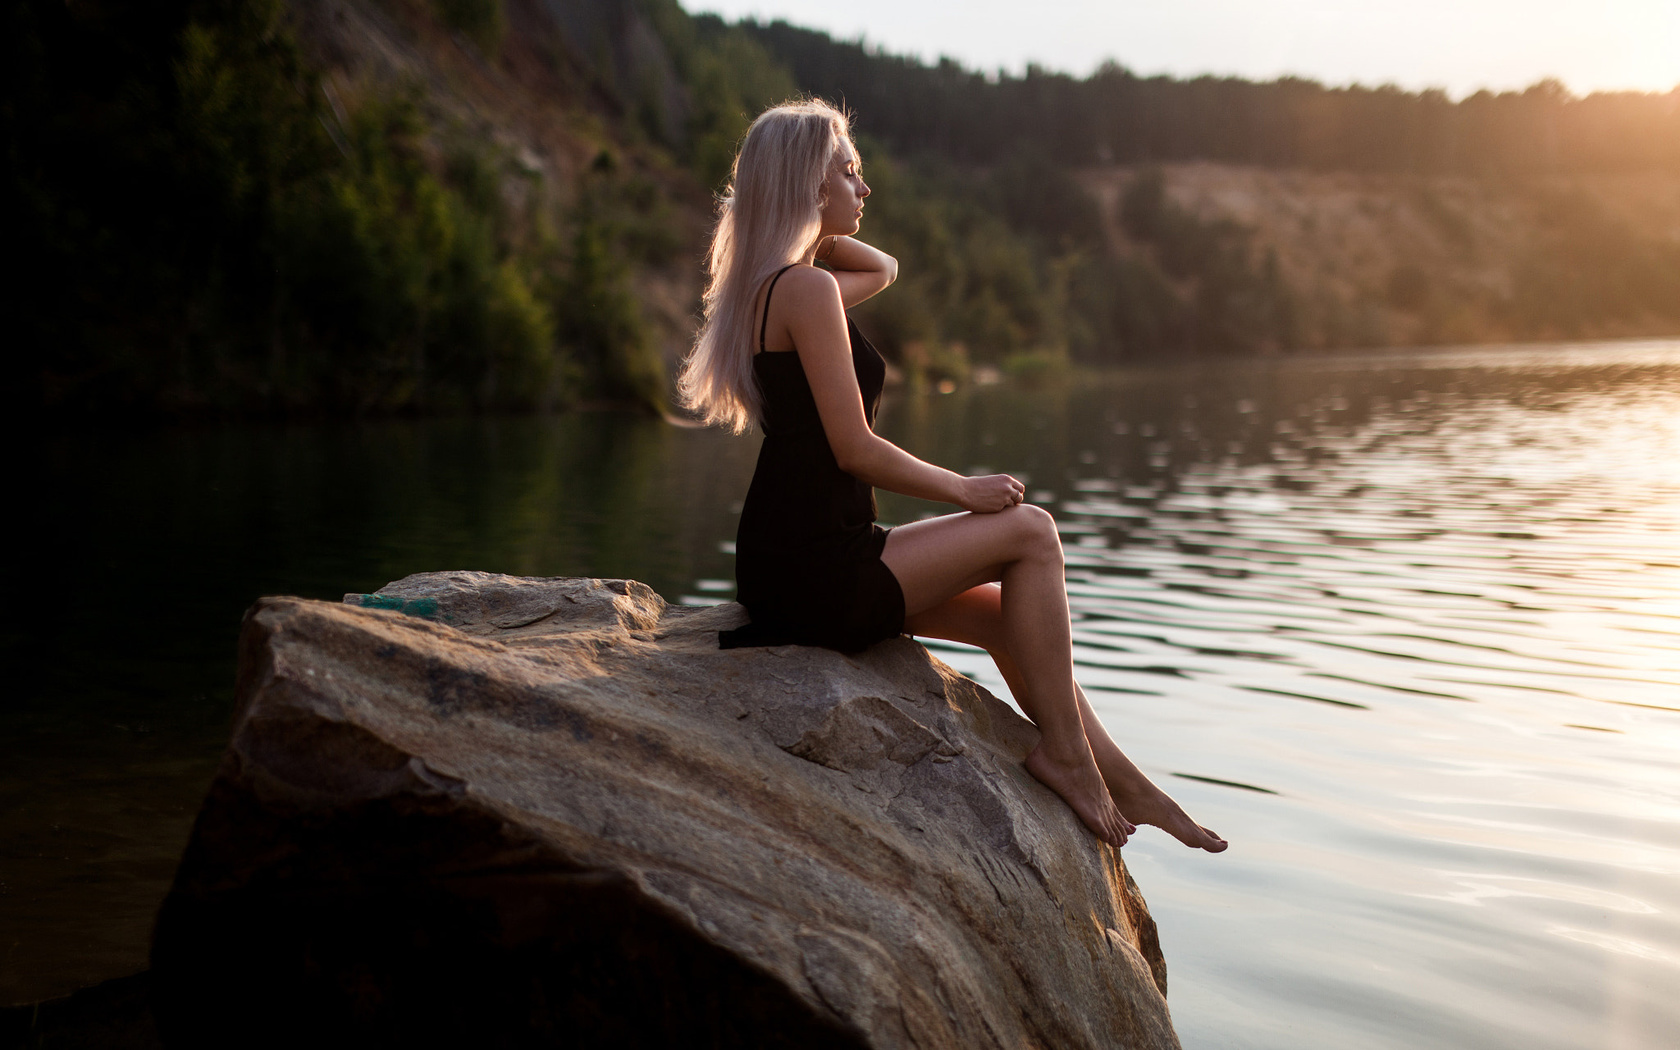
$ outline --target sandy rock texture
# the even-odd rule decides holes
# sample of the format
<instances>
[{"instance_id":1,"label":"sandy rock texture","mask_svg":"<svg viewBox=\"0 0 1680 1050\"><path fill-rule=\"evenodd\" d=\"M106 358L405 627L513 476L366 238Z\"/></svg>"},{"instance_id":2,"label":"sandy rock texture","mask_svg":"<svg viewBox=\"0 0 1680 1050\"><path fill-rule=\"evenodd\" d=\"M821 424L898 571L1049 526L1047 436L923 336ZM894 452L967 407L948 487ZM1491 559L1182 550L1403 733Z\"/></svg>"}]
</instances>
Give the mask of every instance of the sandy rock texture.
<instances>
[{"instance_id":1,"label":"sandy rock texture","mask_svg":"<svg viewBox=\"0 0 1680 1050\"><path fill-rule=\"evenodd\" d=\"M1006 705L903 638L852 657L805 646L719 651L715 632L742 622L740 607L671 608L642 583L451 572L416 575L340 605L289 598L262 599L244 622L233 737L158 922L153 953L153 1007L166 1045L310 1044L510 1046L987 1048L1178 1047L1165 1002L1165 969L1151 917L1123 862L1020 765L1037 732Z\"/></svg>"}]
</instances>

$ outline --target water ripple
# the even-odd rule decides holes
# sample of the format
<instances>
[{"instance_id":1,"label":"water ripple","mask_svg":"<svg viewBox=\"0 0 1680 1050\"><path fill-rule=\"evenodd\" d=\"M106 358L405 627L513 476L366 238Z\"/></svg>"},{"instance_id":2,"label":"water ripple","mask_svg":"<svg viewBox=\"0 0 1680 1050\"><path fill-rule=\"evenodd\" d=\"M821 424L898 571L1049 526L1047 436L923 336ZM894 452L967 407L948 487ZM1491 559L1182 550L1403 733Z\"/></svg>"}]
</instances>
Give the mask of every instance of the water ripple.
<instances>
[{"instance_id":1,"label":"water ripple","mask_svg":"<svg viewBox=\"0 0 1680 1050\"><path fill-rule=\"evenodd\" d=\"M984 461L1034 476L1034 499L1056 514L1066 550L1078 674L1100 716L1134 757L1234 846L1212 862L1140 833L1126 848L1174 967L1174 1014L1187 1047L1615 1046L1622 1050L1667 1050L1680 1019L1672 989L1680 936L1680 560L1680 344L1637 343L1171 371L1107 388L1100 384L983 402L987 427L1001 436L1012 418L1035 443L987 448Z\"/></svg>"}]
</instances>

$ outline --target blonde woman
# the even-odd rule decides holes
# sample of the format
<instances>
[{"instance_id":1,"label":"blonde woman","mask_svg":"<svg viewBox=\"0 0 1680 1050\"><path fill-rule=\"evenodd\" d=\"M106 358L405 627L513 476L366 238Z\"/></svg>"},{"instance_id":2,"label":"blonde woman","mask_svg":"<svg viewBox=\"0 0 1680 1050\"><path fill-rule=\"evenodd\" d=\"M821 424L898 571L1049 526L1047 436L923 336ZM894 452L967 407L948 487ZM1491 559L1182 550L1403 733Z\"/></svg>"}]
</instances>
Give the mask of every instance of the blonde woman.
<instances>
[{"instance_id":1,"label":"blonde woman","mask_svg":"<svg viewBox=\"0 0 1680 1050\"><path fill-rule=\"evenodd\" d=\"M704 323L680 380L684 400L708 419L737 431L756 424L766 435L740 520L736 551L739 594L752 622L721 637L723 647L800 643L856 651L903 632L979 645L991 654L1019 704L1043 734L1025 761L1031 774L1062 796L1095 835L1119 847L1141 822L1157 825L1190 846L1219 852L1227 843L1199 825L1127 759L1105 731L1073 677L1070 619L1059 534L1049 513L1024 502L1024 486L1008 474L966 477L921 461L871 431L885 375L885 362L844 311L884 290L897 276L896 260L856 239L869 190L844 115L819 100L773 107L752 123L737 157L711 248ZM875 523L874 487L959 506L963 512L884 530Z\"/></svg>"}]
</instances>

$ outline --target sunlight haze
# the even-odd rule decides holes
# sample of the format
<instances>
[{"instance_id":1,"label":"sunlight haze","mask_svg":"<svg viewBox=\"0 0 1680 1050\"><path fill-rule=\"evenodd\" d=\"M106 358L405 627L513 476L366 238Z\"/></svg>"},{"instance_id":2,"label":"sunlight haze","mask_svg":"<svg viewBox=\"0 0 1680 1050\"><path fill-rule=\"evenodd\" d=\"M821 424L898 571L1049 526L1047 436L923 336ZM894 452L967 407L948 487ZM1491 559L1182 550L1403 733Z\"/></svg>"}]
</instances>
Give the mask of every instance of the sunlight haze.
<instances>
[{"instance_id":1,"label":"sunlight haze","mask_svg":"<svg viewBox=\"0 0 1680 1050\"><path fill-rule=\"evenodd\" d=\"M1294 74L1334 85L1394 83L1409 89L1443 88L1458 98L1482 88L1517 89L1554 76L1578 94L1607 90L1667 91L1680 84L1680 4L1669 0L1529 0L1328 2L1324 0L1277 0L1263 5L1241 0L1185 0L1167 5L1107 0L1051 0L1035 5L979 0L960 5L919 0L859 0L842 5L805 0L690 0L691 12L712 11L726 18L779 19L931 60L947 55L972 68L1021 72L1029 62L1082 76L1110 58L1140 74L1233 75L1259 80Z\"/></svg>"}]
</instances>

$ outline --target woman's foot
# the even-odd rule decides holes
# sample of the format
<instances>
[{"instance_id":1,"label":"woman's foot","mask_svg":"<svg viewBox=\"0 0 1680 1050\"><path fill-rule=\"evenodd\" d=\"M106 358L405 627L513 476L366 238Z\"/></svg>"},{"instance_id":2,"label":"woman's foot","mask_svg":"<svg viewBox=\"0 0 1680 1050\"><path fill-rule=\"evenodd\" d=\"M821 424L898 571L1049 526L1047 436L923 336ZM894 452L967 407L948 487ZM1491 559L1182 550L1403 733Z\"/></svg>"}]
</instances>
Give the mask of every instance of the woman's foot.
<instances>
[{"instance_id":1,"label":"woman's foot","mask_svg":"<svg viewBox=\"0 0 1680 1050\"><path fill-rule=\"evenodd\" d=\"M1137 823L1157 826L1188 846L1218 853L1229 847L1227 841L1194 821L1179 804L1156 785L1110 742L1108 747L1093 746L1094 757L1113 802L1128 819Z\"/></svg>"},{"instance_id":2,"label":"woman's foot","mask_svg":"<svg viewBox=\"0 0 1680 1050\"><path fill-rule=\"evenodd\" d=\"M1157 826L1186 845L1213 853L1221 852L1228 848L1228 842L1210 830L1196 823L1178 803L1151 783L1147 790L1126 794L1111 788L1111 794L1121 811L1137 822Z\"/></svg>"},{"instance_id":3,"label":"woman's foot","mask_svg":"<svg viewBox=\"0 0 1680 1050\"><path fill-rule=\"evenodd\" d=\"M1029 773L1063 798L1089 829L1101 839L1116 847L1123 846L1136 827L1123 816L1087 746L1083 756L1054 756L1042 741L1026 757L1025 764Z\"/></svg>"}]
</instances>

